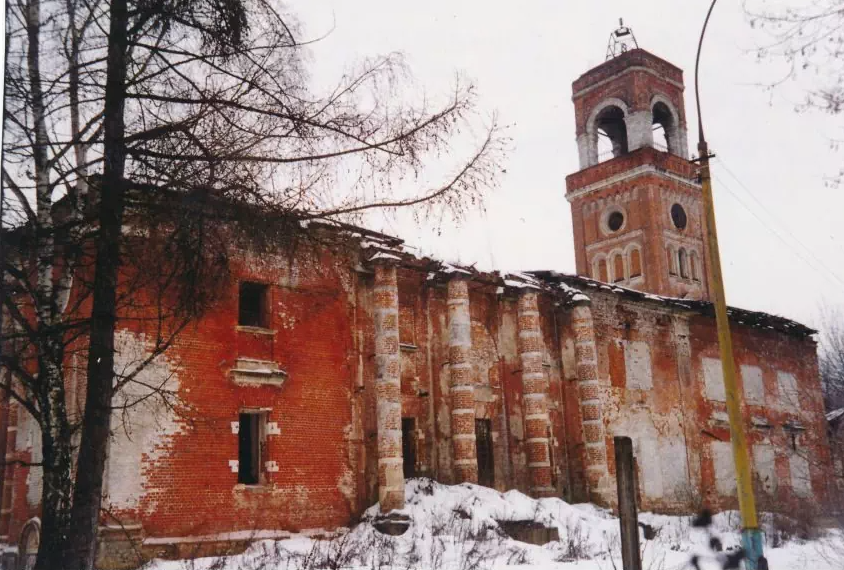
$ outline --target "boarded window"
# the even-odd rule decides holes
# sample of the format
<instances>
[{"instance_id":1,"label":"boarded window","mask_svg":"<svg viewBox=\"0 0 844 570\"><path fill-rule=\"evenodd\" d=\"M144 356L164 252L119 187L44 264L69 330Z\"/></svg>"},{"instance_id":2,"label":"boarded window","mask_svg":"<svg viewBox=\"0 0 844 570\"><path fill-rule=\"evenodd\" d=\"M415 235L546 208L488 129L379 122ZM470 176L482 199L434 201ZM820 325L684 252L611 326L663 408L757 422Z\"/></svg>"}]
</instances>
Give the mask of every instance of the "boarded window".
<instances>
[{"instance_id":1,"label":"boarded window","mask_svg":"<svg viewBox=\"0 0 844 570\"><path fill-rule=\"evenodd\" d=\"M748 404L760 405L764 404L764 387L763 374L761 368L757 366L747 365L741 365L741 374L743 385L745 398Z\"/></svg>"},{"instance_id":2,"label":"boarded window","mask_svg":"<svg viewBox=\"0 0 844 570\"><path fill-rule=\"evenodd\" d=\"M690 255L690 263L691 275L692 279L696 281L700 281L700 272L701 270L699 260L697 253L693 251Z\"/></svg>"},{"instance_id":3,"label":"boarded window","mask_svg":"<svg viewBox=\"0 0 844 570\"><path fill-rule=\"evenodd\" d=\"M686 250L684 248L680 248L678 254L678 267L680 276L684 278L689 278L688 265L688 259Z\"/></svg>"},{"instance_id":4,"label":"boarded window","mask_svg":"<svg viewBox=\"0 0 844 570\"><path fill-rule=\"evenodd\" d=\"M631 250L629 263L630 267L630 278L637 277L642 275L642 270L641 255L640 250L637 248Z\"/></svg>"},{"instance_id":5,"label":"boarded window","mask_svg":"<svg viewBox=\"0 0 844 570\"><path fill-rule=\"evenodd\" d=\"M238 483L250 485L254 485L260 483L261 448L264 414L253 412L249 413L241 413L239 417L239 430Z\"/></svg>"},{"instance_id":6,"label":"boarded window","mask_svg":"<svg viewBox=\"0 0 844 570\"><path fill-rule=\"evenodd\" d=\"M494 462L491 420L487 419L475 419L475 425L476 445L478 469L478 480L479 484L487 487L494 487Z\"/></svg>"},{"instance_id":7,"label":"boarded window","mask_svg":"<svg viewBox=\"0 0 844 570\"><path fill-rule=\"evenodd\" d=\"M712 458L715 477L715 485L719 494L723 496L733 496L736 492L736 484L735 465L731 441L714 441L712 444Z\"/></svg>"},{"instance_id":8,"label":"boarded window","mask_svg":"<svg viewBox=\"0 0 844 570\"><path fill-rule=\"evenodd\" d=\"M704 385L704 394L707 399L715 401L726 401L725 389L723 379L723 372L720 359L710 358L703 358L702 362Z\"/></svg>"},{"instance_id":9,"label":"boarded window","mask_svg":"<svg viewBox=\"0 0 844 570\"><path fill-rule=\"evenodd\" d=\"M403 463L403 472L405 478L409 478L416 477L416 433L415 435L416 425L415 418L402 418L402 441Z\"/></svg>"},{"instance_id":10,"label":"boarded window","mask_svg":"<svg viewBox=\"0 0 844 570\"><path fill-rule=\"evenodd\" d=\"M793 453L789 458L789 465L792 488L796 496L807 498L812 497L812 485L808 460L803 456L797 453Z\"/></svg>"},{"instance_id":11,"label":"boarded window","mask_svg":"<svg viewBox=\"0 0 844 570\"><path fill-rule=\"evenodd\" d=\"M613 258L613 282L620 282L625 279L624 262L623 258L621 254L616 254Z\"/></svg>"},{"instance_id":12,"label":"boarded window","mask_svg":"<svg viewBox=\"0 0 844 570\"><path fill-rule=\"evenodd\" d=\"M265 328L269 327L268 308L267 295L269 287L265 284L250 282L241 282L239 292L239 314L238 325L245 326L260 327Z\"/></svg>"},{"instance_id":13,"label":"boarded window","mask_svg":"<svg viewBox=\"0 0 844 570\"><path fill-rule=\"evenodd\" d=\"M753 444L753 456L754 468L758 486L768 494L773 494L776 490L776 486L777 480L775 466L775 451L773 446L765 444Z\"/></svg>"},{"instance_id":14,"label":"boarded window","mask_svg":"<svg viewBox=\"0 0 844 570\"><path fill-rule=\"evenodd\" d=\"M783 408L792 410L799 409L799 394L796 376L788 372L777 371L777 379L780 401Z\"/></svg>"},{"instance_id":15,"label":"boarded window","mask_svg":"<svg viewBox=\"0 0 844 570\"><path fill-rule=\"evenodd\" d=\"M651 362L650 351L650 347L646 342L638 341L623 341L624 347L626 382L626 387L630 389L647 390L653 387Z\"/></svg>"},{"instance_id":16,"label":"boarded window","mask_svg":"<svg viewBox=\"0 0 844 570\"><path fill-rule=\"evenodd\" d=\"M667 257L669 272L670 275L676 275L675 252L673 248L668 248L667 253Z\"/></svg>"},{"instance_id":17,"label":"boarded window","mask_svg":"<svg viewBox=\"0 0 844 570\"><path fill-rule=\"evenodd\" d=\"M400 294L399 309L399 331L400 343L410 345L416 345L415 330L415 305L406 305L402 303L401 295Z\"/></svg>"}]
</instances>

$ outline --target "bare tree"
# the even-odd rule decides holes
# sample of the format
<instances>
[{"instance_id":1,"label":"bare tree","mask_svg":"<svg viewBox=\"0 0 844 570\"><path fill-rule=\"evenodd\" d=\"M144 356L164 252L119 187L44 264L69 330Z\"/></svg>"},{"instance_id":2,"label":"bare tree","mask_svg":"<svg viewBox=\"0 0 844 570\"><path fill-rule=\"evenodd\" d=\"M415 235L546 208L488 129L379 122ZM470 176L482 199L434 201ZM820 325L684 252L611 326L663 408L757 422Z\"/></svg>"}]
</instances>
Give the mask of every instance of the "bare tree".
<instances>
[{"instance_id":1,"label":"bare tree","mask_svg":"<svg viewBox=\"0 0 844 570\"><path fill-rule=\"evenodd\" d=\"M819 341L819 368L824 395L825 408L829 411L844 407L844 314L840 310L824 309L821 335Z\"/></svg>"},{"instance_id":2,"label":"bare tree","mask_svg":"<svg viewBox=\"0 0 844 570\"><path fill-rule=\"evenodd\" d=\"M14 247L3 263L3 283L16 293L4 296L4 308L13 323L3 331L3 366L13 371L18 382L2 386L41 425L44 479L42 537L36 568L92 568L114 391L134 378L148 360L116 377L114 337L122 322L148 313L158 330L151 358L167 349L186 322L199 316L214 297L214 282L225 278L230 232L291 234L304 231L302 219L355 220L371 209L413 208L422 214L450 213L458 218L493 186L506 143L493 118L478 138L470 128L477 123L473 86L460 83L436 104L405 89L406 70L397 54L364 61L323 94L311 91L301 55L306 48L293 18L269 0L112 0L109 4L74 0L21 0L11 6L7 27L11 49L7 70L7 118L3 182L17 226L3 235ZM87 358L84 416L71 417L66 394L69 349ZM414 182L431 160L458 157L442 182L419 188ZM79 434L78 467L73 480L73 433ZM139 231L127 236L126 225Z\"/></svg>"},{"instance_id":3,"label":"bare tree","mask_svg":"<svg viewBox=\"0 0 844 570\"><path fill-rule=\"evenodd\" d=\"M758 59L784 63L783 75L767 86L772 89L790 81L807 80L804 99L797 105L797 111L816 110L838 116L844 109L844 0L794 0L784 3L774 3L763 0L743 0L745 11L752 27L767 33L769 39L755 50ZM839 148L844 140L844 136L830 140L832 148ZM841 182L844 177L844 167L834 177L834 182Z\"/></svg>"},{"instance_id":4,"label":"bare tree","mask_svg":"<svg viewBox=\"0 0 844 570\"><path fill-rule=\"evenodd\" d=\"M744 0L743 4L752 26L767 32L770 40L757 48L757 55L761 58L777 60L786 63L785 71L780 81L798 78L803 75L812 75L815 86L807 92L804 106L818 109L836 114L844 110L844 63L841 58L844 53L844 0L799 0L776 4L759 0Z\"/></svg>"}]
</instances>

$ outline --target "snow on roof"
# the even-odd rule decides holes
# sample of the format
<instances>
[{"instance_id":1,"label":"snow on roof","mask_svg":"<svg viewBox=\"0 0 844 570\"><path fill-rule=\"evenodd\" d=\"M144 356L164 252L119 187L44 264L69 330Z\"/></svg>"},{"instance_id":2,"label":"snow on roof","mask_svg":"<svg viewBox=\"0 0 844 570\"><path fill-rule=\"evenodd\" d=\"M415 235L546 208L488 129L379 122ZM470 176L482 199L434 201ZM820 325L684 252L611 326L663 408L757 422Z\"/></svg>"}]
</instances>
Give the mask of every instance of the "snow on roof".
<instances>
[{"instance_id":1,"label":"snow on roof","mask_svg":"<svg viewBox=\"0 0 844 570\"><path fill-rule=\"evenodd\" d=\"M533 271L529 273L540 279L555 283L563 283L585 291L592 289L603 290L637 300L660 303L673 307L693 311L705 316L714 317L714 307L711 302L662 296L643 292L615 285L611 285L585 277L551 271ZM809 337L818 332L800 323L777 315L733 307L728 307L727 312L731 322L755 328L774 330L800 338Z\"/></svg>"},{"instance_id":2,"label":"snow on roof","mask_svg":"<svg viewBox=\"0 0 844 570\"><path fill-rule=\"evenodd\" d=\"M401 261L401 257L397 255L392 254L379 251L376 254L369 258L369 261L384 260L390 260Z\"/></svg>"},{"instance_id":3,"label":"snow on roof","mask_svg":"<svg viewBox=\"0 0 844 570\"><path fill-rule=\"evenodd\" d=\"M498 286L497 291L501 295L507 288L516 289L532 288L553 293L562 293L566 303L589 301L588 290L603 291L636 300L667 305L679 309L693 311L705 316L714 317L714 308L711 302L662 296L597 281L586 277L547 270L509 273L503 275L497 271L483 272L477 270L471 265L444 262L416 253L399 238L341 222L319 220L311 223L339 230L350 238L359 239L360 248L376 252L369 260L386 259L399 260L426 273L429 281L445 275L462 274L474 279ZM795 321L776 315L728 306L728 315L734 323L761 329L773 330L800 338L810 337L817 331Z\"/></svg>"}]
</instances>

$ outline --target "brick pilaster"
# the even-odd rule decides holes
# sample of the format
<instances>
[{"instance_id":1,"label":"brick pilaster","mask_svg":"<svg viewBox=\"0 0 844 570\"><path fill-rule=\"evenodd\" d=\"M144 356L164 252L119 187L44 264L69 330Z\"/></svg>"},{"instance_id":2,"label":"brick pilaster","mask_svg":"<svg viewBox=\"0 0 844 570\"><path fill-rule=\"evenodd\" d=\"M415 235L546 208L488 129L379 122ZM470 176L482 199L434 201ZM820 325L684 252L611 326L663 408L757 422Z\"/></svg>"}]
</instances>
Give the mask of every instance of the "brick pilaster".
<instances>
[{"instance_id":1,"label":"brick pilaster","mask_svg":"<svg viewBox=\"0 0 844 570\"><path fill-rule=\"evenodd\" d=\"M573 306L572 319L575 341L575 360L577 372L579 401L581 414L585 455L586 476L589 494L593 502L606 505L610 504L612 491L609 487L609 481L607 465L607 449L602 410L601 393L598 375L597 354L591 308L589 301L580 301Z\"/></svg>"},{"instance_id":2,"label":"brick pilaster","mask_svg":"<svg viewBox=\"0 0 844 570\"><path fill-rule=\"evenodd\" d=\"M447 297L449 329L449 358L451 409L451 429L453 456L453 470L456 482L465 482L478 483L478 471L475 432L475 413L474 390L470 357L472 345L468 287L467 281L459 276L449 280Z\"/></svg>"},{"instance_id":3,"label":"brick pilaster","mask_svg":"<svg viewBox=\"0 0 844 570\"><path fill-rule=\"evenodd\" d=\"M404 508L404 483L402 449L400 375L398 295L396 269L395 265L388 262L379 262L375 267L374 294L376 385L378 445L378 476L380 508L382 512Z\"/></svg>"},{"instance_id":4,"label":"brick pilaster","mask_svg":"<svg viewBox=\"0 0 844 570\"><path fill-rule=\"evenodd\" d=\"M556 490L552 487L548 433L549 419L547 399L548 383L543 368L543 345L536 291L523 289L518 302L518 348L520 360L524 406L525 437L531 493L534 496L552 496Z\"/></svg>"}]
</instances>

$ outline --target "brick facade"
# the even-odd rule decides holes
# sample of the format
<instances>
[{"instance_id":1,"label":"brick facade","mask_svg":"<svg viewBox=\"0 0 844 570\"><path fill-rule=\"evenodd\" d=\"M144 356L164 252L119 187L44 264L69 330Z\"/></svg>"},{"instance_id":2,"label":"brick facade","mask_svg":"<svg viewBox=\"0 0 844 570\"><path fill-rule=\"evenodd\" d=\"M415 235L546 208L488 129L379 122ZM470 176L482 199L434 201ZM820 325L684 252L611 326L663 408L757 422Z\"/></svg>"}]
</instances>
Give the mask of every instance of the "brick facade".
<instances>
[{"instance_id":1,"label":"brick facade","mask_svg":"<svg viewBox=\"0 0 844 570\"><path fill-rule=\"evenodd\" d=\"M663 250L670 240L689 245L703 239L695 208L688 206L687 235L673 236L665 208L677 200L697 200L692 167L680 157L645 146L569 176L579 273L591 276L591 256L640 238L642 279L616 288L585 277L546 272L512 275L479 272L413 256L396 240L371 232L332 228L349 247L255 253L247 248L232 252L232 281L219 303L182 333L175 345L144 372L143 383L165 386L175 399L167 405L155 399L115 416L106 479L100 565L105 568L131 567L137 554L173 557L243 548L253 538L286 536L290 532L326 533L351 523L370 505L380 500L383 512L403 507L403 468L450 483L479 481L481 451L486 455L485 481L498 489L615 505L614 436L629 435L635 443L641 509L671 512L736 507L714 321L708 302L660 297L635 290L677 295L681 286L706 298L706 279L671 279ZM813 331L786 319L732 308L736 363L759 496L817 505L825 500L829 457ZM576 110L582 115L621 72L626 88L637 88L663 72L666 95L681 112L682 77L678 69L636 49L576 81ZM20 543L38 512L40 477L37 467L9 463L5 469L0 533L10 543ZM38 461L37 426L14 403L1 407L8 460ZM127 328L118 333L118 364L126 365L146 355L149 331ZM267 314L261 326L243 325L238 314L246 281L262 292ZM622 205L628 218L618 244L600 241L601 205ZM654 166L643 175L588 189L643 166ZM258 456L256 482L246 482L245 467ZM628 109L640 109L644 99L627 102Z\"/></svg>"}]
</instances>

